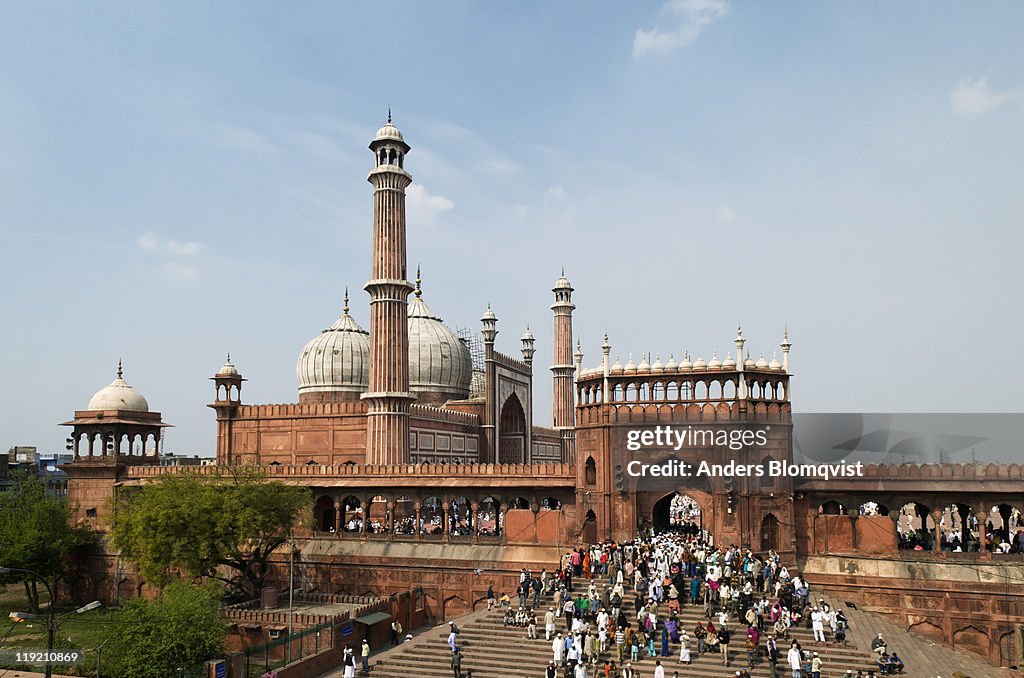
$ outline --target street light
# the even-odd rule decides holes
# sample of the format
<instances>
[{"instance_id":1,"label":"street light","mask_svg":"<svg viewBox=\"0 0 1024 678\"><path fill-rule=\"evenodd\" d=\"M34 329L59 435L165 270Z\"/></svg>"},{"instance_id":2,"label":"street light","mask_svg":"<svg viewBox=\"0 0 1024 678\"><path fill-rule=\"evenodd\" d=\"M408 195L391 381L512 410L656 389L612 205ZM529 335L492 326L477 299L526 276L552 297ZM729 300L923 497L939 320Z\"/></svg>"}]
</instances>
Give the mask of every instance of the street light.
<instances>
[{"instance_id":1,"label":"street light","mask_svg":"<svg viewBox=\"0 0 1024 678\"><path fill-rule=\"evenodd\" d=\"M0 566L0 575L15 572L27 574L37 579L42 581L46 588L49 596L49 605L47 617L47 652L45 670L45 678L52 678L52 668L51 655L53 647L55 632L55 622L54 613L55 599L52 588L47 580L34 571L20 568L9 568ZM20 613L18 616L23 617Z\"/></svg>"},{"instance_id":2,"label":"street light","mask_svg":"<svg viewBox=\"0 0 1024 678\"><path fill-rule=\"evenodd\" d=\"M28 574L43 582L47 590L50 602L46 617L47 637L47 652L45 670L45 678L52 678L52 655L54 639L57 627L57 618L55 614L55 599L52 588L47 580L34 571L20 568L9 568L0 566L0 575L11 573L21 573ZM10 612L9 617L14 623L30 619L38 619L41 615L19 612ZM101 601L93 601L76 609L68 614L81 614L102 607Z\"/></svg>"}]
</instances>

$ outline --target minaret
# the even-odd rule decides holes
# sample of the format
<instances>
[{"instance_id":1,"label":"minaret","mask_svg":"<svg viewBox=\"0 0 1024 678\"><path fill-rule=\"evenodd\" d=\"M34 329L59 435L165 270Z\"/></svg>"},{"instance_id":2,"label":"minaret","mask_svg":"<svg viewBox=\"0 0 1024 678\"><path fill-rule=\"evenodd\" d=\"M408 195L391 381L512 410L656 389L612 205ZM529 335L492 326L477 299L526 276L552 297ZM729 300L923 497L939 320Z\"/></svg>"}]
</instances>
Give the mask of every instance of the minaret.
<instances>
[{"instance_id":1,"label":"minaret","mask_svg":"<svg viewBox=\"0 0 1024 678\"><path fill-rule=\"evenodd\" d=\"M743 351L745 340L742 334L742 328L740 323L738 323L737 334L735 341L737 352L736 368L739 373L737 395L738 400L742 401L747 399L747 387L746 378L744 374L745 367Z\"/></svg>"},{"instance_id":2,"label":"minaret","mask_svg":"<svg viewBox=\"0 0 1024 678\"><path fill-rule=\"evenodd\" d=\"M610 363L610 355L611 347L608 336L607 331L605 331L602 346L601 345L603 355L602 362L603 381L602 390L602 403L606 403L610 401L609 377Z\"/></svg>"},{"instance_id":3,"label":"minaret","mask_svg":"<svg viewBox=\"0 0 1024 678\"><path fill-rule=\"evenodd\" d=\"M409 391L408 352L408 295L413 288L406 278L406 217L405 190L413 179L404 169L404 156L410 149L399 130L392 124L390 110L387 123L379 130L369 147L375 154L376 167L367 176L374 189L373 237L371 278L363 287L371 296L369 390L361 396L368 404L366 447L366 463L379 465L408 463L410 459L408 414L410 402L416 399Z\"/></svg>"},{"instance_id":4,"label":"minaret","mask_svg":"<svg viewBox=\"0 0 1024 678\"><path fill-rule=\"evenodd\" d=\"M780 344L783 354L783 371L786 375L790 375L790 364L789 355L792 344L788 337L788 326L784 326L784 336L783 340ZM785 394L786 400L792 401L791 384L791 380L787 380Z\"/></svg>"},{"instance_id":5,"label":"minaret","mask_svg":"<svg viewBox=\"0 0 1024 678\"><path fill-rule=\"evenodd\" d=\"M571 300L573 289L563 270L553 289L555 296L555 302L551 307L554 313L554 364L551 368L553 375L553 427L558 428L573 428L575 423L573 377L575 370L573 363L572 334L572 313L575 307Z\"/></svg>"},{"instance_id":6,"label":"minaret","mask_svg":"<svg viewBox=\"0 0 1024 678\"><path fill-rule=\"evenodd\" d=\"M526 330L521 338L523 359L526 364L532 367L533 358L535 354L535 338L528 325L527 324Z\"/></svg>"}]
</instances>

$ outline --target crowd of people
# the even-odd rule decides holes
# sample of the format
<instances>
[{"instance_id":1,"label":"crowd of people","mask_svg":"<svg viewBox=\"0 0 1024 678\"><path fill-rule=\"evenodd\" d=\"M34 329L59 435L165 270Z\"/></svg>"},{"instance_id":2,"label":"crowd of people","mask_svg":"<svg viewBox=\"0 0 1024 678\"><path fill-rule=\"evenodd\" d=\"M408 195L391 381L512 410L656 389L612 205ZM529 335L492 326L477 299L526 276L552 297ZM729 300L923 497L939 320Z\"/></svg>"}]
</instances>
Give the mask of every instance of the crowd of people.
<instances>
[{"instance_id":1,"label":"crowd of people","mask_svg":"<svg viewBox=\"0 0 1024 678\"><path fill-rule=\"evenodd\" d=\"M825 660L790 635L795 625L810 628L816 644L846 643L847 621L843 613L822 599L814 601L808 584L798 573L790 571L773 551L762 557L734 546L716 546L706 532L685 528L647 535L625 543L604 542L568 551L552 571L530 572L523 568L514 596L488 589L488 608L502 608L504 625L523 628L527 639L538 639L542 631L552 653L544 678L639 678L641 660L654 659L654 664L644 661L644 673L655 678L678 676L680 670L668 667L691 664L697 655L712 655L724 666L742 663L728 674L742 678L759 663L766 663L773 677L786 670L794 678L820 678ZM883 645L876 650L880 674L901 673L905 668L901 659ZM685 606L700 606L703 617L688 629L680 614ZM448 637L454 655L459 654L456 632ZM632 605L627 605L628 592L634 593Z\"/></svg>"}]
</instances>

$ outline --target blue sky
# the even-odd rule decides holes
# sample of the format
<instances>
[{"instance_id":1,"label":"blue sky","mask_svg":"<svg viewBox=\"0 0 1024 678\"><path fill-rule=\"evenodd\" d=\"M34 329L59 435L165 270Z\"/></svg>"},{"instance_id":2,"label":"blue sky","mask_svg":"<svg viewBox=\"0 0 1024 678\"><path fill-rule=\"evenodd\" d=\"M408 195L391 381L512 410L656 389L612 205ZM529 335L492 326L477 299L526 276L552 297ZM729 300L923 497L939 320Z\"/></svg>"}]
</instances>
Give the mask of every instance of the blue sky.
<instances>
[{"instance_id":1,"label":"blue sky","mask_svg":"<svg viewBox=\"0 0 1024 678\"><path fill-rule=\"evenodd\" d=\"M667 2L451 3L124 3L3 3L0 7L0 236L5 285L0 301L0 428L7 443L59 449L65 433L56 426L112 379L117 359L124 358L127 377L172 424L168 449L210 455L215 441L209 378L229 350L247 379L246 402L294 402L296 358L304 343L338 317L343 287L353 288L353 315L366 327L371 203L368 142L390 108L413 149L406 163L416 182L409 195L409 265L423 264L425 300L451 325L474 327L488 302L499 316L499 349L516 356L526 323L537 334L536 422L550 423L551 285L563 266L576 288L576 325L589 366L596 365L605 327L616 354L726 355L740 320L754 355L775 351L785 324L791 329L795 408L805 411L1010 411L1020 409L1014 362L1021 335L1024 82L1024 7L1010 2L974 6L927 3L768 3L678 0Z\"/></svg>"}]
</instances>

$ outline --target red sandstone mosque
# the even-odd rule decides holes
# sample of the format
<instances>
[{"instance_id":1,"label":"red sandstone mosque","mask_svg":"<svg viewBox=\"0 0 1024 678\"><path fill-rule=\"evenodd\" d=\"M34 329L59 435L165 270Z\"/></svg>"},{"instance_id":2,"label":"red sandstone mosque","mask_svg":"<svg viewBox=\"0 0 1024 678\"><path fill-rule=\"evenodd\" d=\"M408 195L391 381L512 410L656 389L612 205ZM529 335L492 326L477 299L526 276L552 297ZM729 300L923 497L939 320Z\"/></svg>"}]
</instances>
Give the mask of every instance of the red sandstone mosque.
<instances>
[{"instance_id":1,"label":"red sandstone mosque","mask_svg":"<svg viewBox=\"0 0 1024 678\"><path fill-rule=\"evenodd\" d=\"M1016 465L867 465L865 475L824 481L772 476L636 479L626 470L630 460L766 464L792 458L790 340L783 334L777 355L753 359L738 328L734 353L701 357L614 359L606 335L599 364L587 369L579 345L573 352L573 288L564 274L553 284L553 427L534 425L534 337L527 327L516 357L498 351L499 317L489 306L483 313L478 337L456 333L426 304L419 272L410 284L406 246L407 143L390 118L371 140L373 205L368 332L354 319L347 291L341 316L302 348L297 360L298 403L243 404L243 376L230 360L212 377L217 424L216 465L259 464L274 479L312 488L315 528L301 535L302 564L320 592L386 595L422 586L425 614L440 620L479 606L490 583L510 591L521 567L551 569L565 550L579 543L629 539L643 527L668 525L673 497L685 493L699 506L701 525L719 541L763 552L773 549L800 567L810 581L842 598L889 614L907 628L1006 664L1017 662L1024 611L1024 569L1019 554L995 555L987 548L985 524L993 521L1008 534L1011 509L1021 507L1022 469ZM123 488L179 471L159 465L162 417L125 381L119 365L116 381L99 391L70 422L74 462L68 465L68 499L76 517L102 529L108 499ZM726 445L688 444L679 449L627 452L627 434L664 425L705 427L718 431L767 430L766 444L737 451ZM133 592L131 575L116 554L103 553L87 569L81 588L106 601ZM908 504L921 534L934 536L931 551L901 551L898 520ZM944 529L979 526L974 552L951 553L940 550Z\"/></svg>"}]
</instances>

